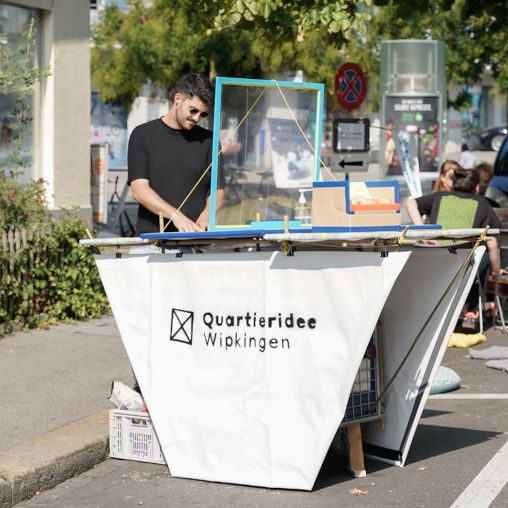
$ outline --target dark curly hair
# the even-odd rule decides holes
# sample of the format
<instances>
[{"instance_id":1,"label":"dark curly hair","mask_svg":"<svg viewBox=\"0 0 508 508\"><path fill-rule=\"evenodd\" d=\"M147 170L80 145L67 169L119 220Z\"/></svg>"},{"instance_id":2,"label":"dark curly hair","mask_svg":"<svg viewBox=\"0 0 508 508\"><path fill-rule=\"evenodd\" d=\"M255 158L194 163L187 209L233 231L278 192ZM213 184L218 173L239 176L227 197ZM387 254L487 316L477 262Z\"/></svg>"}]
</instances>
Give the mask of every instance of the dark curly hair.
<instances>
[{"instance_id":1,"label":"dark curly hair","mask_svg":"<svg viewBox=\"0 0 508 508\"><path fill-rule=\"evenodd\" d=\"M462 168L458 168L454 170L453 182L453 190L461 192L474 194L477 186L479 182L479 176L477 172L472 170L466 170Z\"/></svg>"},{"instance_id":2,"label":"dark curly hair","mask_svg":"<svg viewBox=\"0 0 508 508\"><path fill-rule=\"evenodd\" d=\"M213 89L211 84L207 77L203 74L197 73L190 73L182 76L178 81L175 87L171 92L169 98L172 103L175 93L179 93L189 98L196 96L205 104L210 107L213 101Z\"/></svg>"}]
</instances>

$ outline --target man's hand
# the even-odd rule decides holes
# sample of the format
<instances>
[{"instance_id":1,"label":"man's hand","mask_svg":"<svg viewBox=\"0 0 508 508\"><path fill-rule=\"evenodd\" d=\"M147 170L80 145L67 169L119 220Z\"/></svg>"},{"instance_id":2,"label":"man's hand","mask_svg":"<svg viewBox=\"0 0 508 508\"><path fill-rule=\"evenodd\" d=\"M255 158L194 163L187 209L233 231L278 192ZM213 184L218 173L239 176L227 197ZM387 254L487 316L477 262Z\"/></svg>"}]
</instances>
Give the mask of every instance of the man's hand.
<instances>
[{"instance_id":1,"label":"man's hand","mask_svg":"<svg viewBox=\"0 0 508 508\"><path fill-rule=\"evenodd\" d=\"M179 232L198 232L205 231L201 225L199 225L199 222L195 223L186 216L180 212L177 212L172 218L172 222Z\"/></svg>"},{"instance_id":2,"label":"man's hand","mask_svg":"<svg viewBox=\"0 0 508 508\"><path fill-rule=\"evenodd\" d=\"M197 226L202 229L199 230L201 231L207 231L209 226L209 221L208 214L201 214L196 221Z\"/></svg>"},{"instance_id":3,"label":"man's hand","mask_svg":"<svg viewBox=\"0 0 508 508\"><path fill-rule=\"evenodd\" d=\"M171 221L179 232L199 232L205 230L171 205L165 201L151 188L147 179L136 179L131 182L131 189L134 199L157 216L162 213L165 218ZM167 220L164 225L167 226Z\"/></svg>"},{"instance_id":4,"label":"man's hand","mask_svg":"<svg viewBox=\"0 0 508 508\"><path fill-rule=\"evenodd\" d=\"M209 227L210 208L211 204L211 197L207 197L206 205L196 221L196 223L200 229L199 231L208 231ZM217 189L216 198L216 210L219 210L223 203L225 198L225 189Z\"/></svg>"}]
</instances>

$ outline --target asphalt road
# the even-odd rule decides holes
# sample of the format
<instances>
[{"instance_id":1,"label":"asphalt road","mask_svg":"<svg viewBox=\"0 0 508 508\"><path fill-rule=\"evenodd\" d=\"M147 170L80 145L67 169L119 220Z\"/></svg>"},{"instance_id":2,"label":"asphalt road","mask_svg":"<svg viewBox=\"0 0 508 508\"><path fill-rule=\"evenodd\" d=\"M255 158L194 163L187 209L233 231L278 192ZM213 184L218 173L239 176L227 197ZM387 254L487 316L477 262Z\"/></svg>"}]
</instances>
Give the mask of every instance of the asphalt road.
<instances>
[{"instance_id":1,"label":"asphalt road","mask_svg":"<svg viewBox=\"0 0 508 508\"><path fill-rule=\"evenodd\" d=\"M113 459L109 459L87 472L16 506L25 507L132 507L136 506L165 507L243 507L247 508L290 507L318 508L387 506L418 507L508 507L508 373L486 367L484 360L471 360L466 349L448 348L443 364L455 370L462 378L461 390L429 398L416 433L405 468L396 467L366 459L367 477L354 479L348 471L343 458L329 452L312 492L259 488L175 478L171 477L166 466ZM487 342L478 346L479 349L496 345L508 346L508 336L489 328Z\"/></svg>"}]
</instances>

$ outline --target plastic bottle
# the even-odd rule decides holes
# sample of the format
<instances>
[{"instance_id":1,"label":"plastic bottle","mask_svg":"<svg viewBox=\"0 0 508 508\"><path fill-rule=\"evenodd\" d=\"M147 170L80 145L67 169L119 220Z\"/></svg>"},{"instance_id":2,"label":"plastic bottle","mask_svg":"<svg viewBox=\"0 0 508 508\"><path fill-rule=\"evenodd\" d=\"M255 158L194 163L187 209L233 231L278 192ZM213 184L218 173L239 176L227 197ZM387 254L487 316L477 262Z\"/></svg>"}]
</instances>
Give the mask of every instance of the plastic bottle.
<instances>
[{"instance_id":1,"label":"plastic bottle","mask_svg":"<svg viewBox=\"0 0 508 508\"><path fill-rule=\"evenodd\" d=\"M311 224L311 210L309 206L306 201L304 193L306 189L299 189L300 195L298 202L298 204L295 209L295 220L300 221L300 226L307 226Z\"/></svg>"}]
</instances>

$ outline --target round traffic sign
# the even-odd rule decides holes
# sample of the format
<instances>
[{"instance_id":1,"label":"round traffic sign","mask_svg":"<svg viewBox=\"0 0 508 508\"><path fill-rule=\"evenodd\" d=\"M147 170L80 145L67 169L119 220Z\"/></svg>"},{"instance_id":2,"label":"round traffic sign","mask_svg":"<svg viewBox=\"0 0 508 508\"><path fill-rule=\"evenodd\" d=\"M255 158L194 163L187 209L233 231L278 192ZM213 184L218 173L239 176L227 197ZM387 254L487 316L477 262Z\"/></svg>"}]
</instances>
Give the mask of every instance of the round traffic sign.
<instances>
[{"instance_id":1,"label":"round traffic sign","mask_svg":"<svg viewBox=\"0 0 508 508\"><path fill-rule=\"evenodd\" d=\"M365 98L367 90L367 85L364 73L358 65L351 62L347 62L338 69L335 79L335 92L340 105L347 110L352 110L356 108L362 103Z\"/></svg>"}]
</instances>

